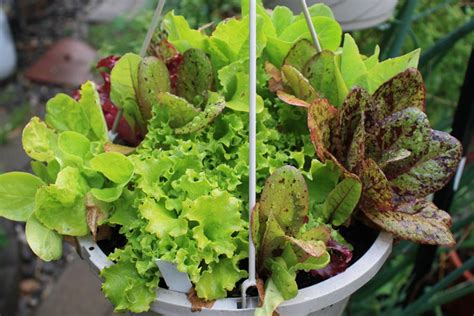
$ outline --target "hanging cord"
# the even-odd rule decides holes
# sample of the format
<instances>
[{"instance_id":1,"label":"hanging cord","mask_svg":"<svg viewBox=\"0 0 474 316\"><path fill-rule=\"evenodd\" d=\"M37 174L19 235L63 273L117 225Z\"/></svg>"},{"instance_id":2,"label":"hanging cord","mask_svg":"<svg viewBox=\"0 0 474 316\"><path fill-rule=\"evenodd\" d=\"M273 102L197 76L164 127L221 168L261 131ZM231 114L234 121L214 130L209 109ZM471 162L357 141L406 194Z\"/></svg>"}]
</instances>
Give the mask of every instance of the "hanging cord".
<instances>
[{"instance_id":1,"label":"hanging cord","mask_svg":"<svg viewBox=\"0 0 474 316\"><path fill-rule=\"evenodd\" d=\"M257 93L256 89L257 77L257 54L256 50L257 46L257 37L256 26L257 22L256 9L256 0L250 0L249 7L250 14L249 25L249 38L250 43L249 56L249 72L250 76L249 85L249 154L249 221L250 224L253 210L256 204L256 105ZM247 290L252 287L256 287L256 261L255 246L252 237L251 229L249 229L249 278L243 282L241 290L242 298L242 308L248 308L247 295Z\"/></svg>"},{"instance_id":2,"label":"hanging cord","mask_svg":"<svg viewBox=\"0 0 474 316\"><path fill-rule=\"evenodd\" d=\"M165 0L160 0L154 13L153 17L140 51L140 57L145 57L149 46L153 37L153 35L157 27L165 4ZM117 136L117 131L119 123L123 115L124 111L122 107L118 112L113 123L112 129L109 132L109 139L113 142Z\"/></svg>"},{"instance_id":3,"label":"hanging cord","mask_svg":"<svg viewBox=\"0 0 474 316\"><path fill-rule=\"evenodd\" d=\"M301 0L301 4L304 15L313 40L314 45L317 51L317 53L321 53L323 51L322 50L317 33L315 28L307 5L306 0Z\"/></svg>"}]
</instances>

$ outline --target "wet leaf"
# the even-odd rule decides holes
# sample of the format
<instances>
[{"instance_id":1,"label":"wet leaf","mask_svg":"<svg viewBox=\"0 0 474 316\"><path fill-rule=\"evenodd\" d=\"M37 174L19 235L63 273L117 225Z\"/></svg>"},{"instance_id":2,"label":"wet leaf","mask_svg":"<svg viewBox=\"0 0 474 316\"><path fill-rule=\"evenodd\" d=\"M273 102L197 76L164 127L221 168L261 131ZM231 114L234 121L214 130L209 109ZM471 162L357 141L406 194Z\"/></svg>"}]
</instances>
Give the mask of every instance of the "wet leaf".
<instances>
[{"instance_id":1,"label":"wet leaf","mask_svg":"<svg viewBox=\"0 0 474 316\"><path fill-rule=\"evenodd\" d=\"M361 194L362 186L358 178L353 177L351 178L346 178L337 185L329 195L326 200L323 207L323 213L326 218L326 220L336 226L342 225L350 217L358 202Z\"/></svg>"},{"instance_id":2,"label":"wet leaf","mask_svg":"<svg viewBox=\"0 0 474 316\"><path fill-rule=\"evenodd\" d=\"M285 89L296 97L305 101L309 103L313 102L318 96L316 92L307 79L302 75L300 71L293 67L289 65L284 65L282 68L282 78Z\"/></svg>"},{"instance_id":3,"label":"wet leaf","mask_svg":"<svg viewBox=\"0 0 474 316\"><path fill-rule=\"evenodd\" d=\"M313 44L307 39L302 39L295 43L288 53L288 54L284 60L284 65L289 65L295 68L302 73L304 67L311 58L317 54L317 52Z\"/></svg>"},{"instance_id":4,"label":"wet leaf","mask_svg":"<svg viewBox=\"0 0 474 316\"><path fill-rule=\"evenodd\" d=\"M308 212L308 202L309 204L308 190L303 176L299 170L291 166L285 166L276 170L267 180L263 189L260 200L260 223L265 222L270 215L274 215L284 232L293 237L304 223L304 219Z\"/></svg>"},{"instance_id":5,"label":"wet leaf","mask_svg":"<svg viewBox=\"0 0 474 316\"><path fill-rule=\"evenodd\" d=\"M316 55L311 59L309 60L303 71L303 74L308 80L320 97L328 99L331 105L338 107L343 103L344 99L348 93L348 90L342 76L334 53L330 51L324 51Z\"/></svg>"},{"instance_id":6,"label":"wet leaf","mask_svg":"<svg viewBox=\"0 0 474 316\"><path fill-rule=\"evenodd\" d=\"M446 222L446 215L438 215L434 216L433 214L441 214L445 211L438 210L434 210L434 205L419 203L417 207L410 213L407 212L407 207L402 204L398 209L403 209L404 212L397 211L387 212L381 212L375 209L363 209L364 214L374 223L381 228L392 233L397 237L402 239L409 240L424 244L452 246L456 243L447 223Z\"/></svg>"},{"instance_id":7,"label":"wet leaf","mask_svg":"<svg viewBox=\"0 0 474 316\"><path fill-rule=\"evenodd\" d=\"M213 83L213 70L210 59L209 59L204 51L194 48L186 51L183 56L183 62L178 69L176 90L178 95L196 106L203 106L207 104L208 92L211 88Z\"/></svg>"},{"instance_id":8,"label":"wet leaf","mask_svg":"<svg viewBox=\"0 0 474 316\"><path fill-rule=\"evenodd\" d=\"M363 191L359 206L366 209L370 208L382 211L391 211L393 208L393 193L390 184L382 171L376 163L370 159L366 159L361 166L360 178L363 185Z\"/></svg>"},{"instance_id":9,"label":"wet leaf","mask_svg":"<svg viewBox=\"0 0 474 316\"><path fill-rule=\"evenodd\" d=\"M175 128L182 127L191 121L195 117L201 112L197 109L185 99L179 97L167 92L157 94L157 99L159 107L154 110L159 116L168 118L170 127Z\"/></svg>"},{"instance_id":10,"label":"wet leaf","mask_svg":"<svg viewBox=\"0 0 474 316\"><path fill-rule=\"evenodd\" d=\"M138 96L140 111L143 117L147 122L152 116L152 109L154 104L156 104L156 95L161 92L168 92L171 90L169 72L163 61L155 57L146 57L140 62L138 74Z\"/></svg>"},{"instance_id":11,"label":"wet leaf","mask_svg":"<svg viewBox=\"0 0 474 316\"><path fill-rule=\"evenodd\" d=\"M441 189L447 184L456 171L458 165L462 154L462 147L459 141L447 133L433 130L431 130L431 138L429 141L429 152L424 156L414 165L407 171L395 178L390 180L394 192L403 197L424 197Z\"/></svg>"},{"instance_id":12,"label":"wet leaf","mask_svg":"<svg viewBox=\"0 0 474 316\"><path fill-rule=\"evenodd\" d=\"M208 103L205 109L192 119L190 122L183 126L174 130L175 134L180 135L189 134L197 132L201 130L213 122L222 112L226 106L225 98L218 94L213 92L209 92L209 96Z\"/></svg>"}]
</instances>

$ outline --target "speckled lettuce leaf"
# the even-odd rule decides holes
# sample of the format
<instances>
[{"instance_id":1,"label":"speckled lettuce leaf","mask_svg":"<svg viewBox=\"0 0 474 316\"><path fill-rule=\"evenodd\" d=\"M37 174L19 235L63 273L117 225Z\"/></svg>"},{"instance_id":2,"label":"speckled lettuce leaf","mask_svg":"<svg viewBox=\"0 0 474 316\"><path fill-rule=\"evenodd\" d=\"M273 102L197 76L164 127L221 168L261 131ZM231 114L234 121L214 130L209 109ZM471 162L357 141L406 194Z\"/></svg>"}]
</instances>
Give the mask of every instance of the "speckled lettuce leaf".
<instances>
[{"instance_id":1,"label":"speckled lettuce leaf","mask_svg":"<svg viewBox=\"0 0 474 316\"><path fill-rule=\"evenodd\" d=\"M344 99L348 93L348 88L343 78L335 54L331 51L325 50L310 59L303 70L303 74L308 80L320 97L328 99L331 105L338 107L343 103Z\"/></svg>"},{"instance_id":2,"label":"speckled lettuce leaf","mask_svg":"<svg viewBox=\"0 0 474 316\"><path fill-rule=\"evenodd\" d=\"M56 232L49 229L39 222L35 215L31 215L28 219L26 224L25 233L28 244L32 251L40 258L44 261L49 261L61 259L63 247L62 242L62 236Z\"/></svg>"},{"instance_id":3,"label":"speckled lettuce leaf","mask_svg":"<svg viewBox=\"0 0 474 316\"><path fill-rule=\"evenodd\" d=\"M429 150L427 154L422 157L404 173L390 180L390 183L395 193L403 197L417 197L421 198L437 191L444 187L454 174L461 158L462 152L462 146L458 140L447 133L433 130L431 130L429 144Z\"/></svg>"},{"instance_id":4,"label":"speckled lettuce leaf","mask_svg":"<svg viewBox=\"0 0 474 316\"><path fill-rule=\"evenodd\" d=\"M157 101L157 94L171 91L171 86L169 72L165 63L161 60L152 56L142 58L138 68L138 87L137 91L139 110L144 120L147 121L152 117L152 110Z\"/></svg>"},{"instance_id":5,"label":"speckled lettuce leaf","mask_svg":"<svg viewBox=\"0 0 474 316\"><path fill-rule=\"evenodd\" d=\"M311 58L317 54L316 49L311 41L307 39L302 39L295 43L286 56L284 61L284 65L288 65L293 67L300 72L303 72L304 67Z\"/></svg>"},{"instance_id":6,"label":"speckled lettuce leaf","mask_svg":"<svg viewBox=\"0 0 474 316\"><path fill-rule=\"evenodd\" d=\"M201 112L185 99L166 92L158 93L155 97L158 103L158 106L154 108L155 115L161 118L169 121L170 127L174 128L178 128L182 127L189 122Z\"/></svg>"},{"instance_id":7,"label":"speckled lettuce leaf","mask_svg":"<svg viewBox=\"0 0 474 316\"><path fill-rule=\"evenodd\" d=\"M376 209L371 208L363 209L364 214L376 225L400 238L413 241L424 244L452 246L456 243L449 228L450 224L449 215L443 211L436 208L434 204L421 200L417 200L398 205L396 211L388 212L382 212Z\"/></svg>"},{"instance_id":8,"label":"speckled lettuce leaf","mask_svg":"<svg viewBox=\"0 0 474 316\"><path fill-rule=\"evenodd\" d=\"M204 51L194 48L186 51L183 55L183 62L179 67L177 75L176 91L178 96L182 97L192 104L198 106L203 106L207 103L208 93L212 86L214 80L213 78L214 74L211 62Z\"/></svg>"},{"instance_id":9,"label":"speckled lettuce leaf","mask_svg":"<svg viewBox=\"0 0 474 316\"><path fill-rule=\"evenodd\" d=\"M39 178L28 173L18 172L12 172L8 173L0 174L0 216L10 220L26 222L34 211L35 205L35 197L37 190L44 186L44 182Z\"/></svg>"},{"instance_id":10,"label":"speckled lettuce leaf","mask_svg":"<svg viewBox=\"0 0 474 316\"><path fill-rule=\"evenodd\" d=\"M325 162L328 156L332 138L332 133L338 126L338 110L329 104L328 100L324 99L318 99L308 108L308 127L310 131L311 140L316 149L316 153L320 160Z\"/></svg>"},{"instance_id":11,"label":"speckled lettuce leaf","mask_svg":"<svg viewBox=\"0 0 474 316\"><path fill-rule=\"evenodd\" d=\"M394 196L390 184L385 175L376 162L371 159L368 159L363 162L361 167L360 176L363 186L362 194L359 207L366 209L371 208L381 211L389 211L393 210L393 202Z\"/></svg>"},{"instance_id":12,"label":"speckled lettuce leaf","mask_svg":"<svg viewBox=\"0 0 474 316\"><path fill-rule=\"evenodd\" d=\"M281 70L282 75L282 79L285 91L293 95L297 98L309 103L313 102L318 96L318 95L307 79L303 76L299 70L289 65L284 65Z\"/></svg>"},{"instance_id":13,"label":"speckled lettuce leaf","mask_svg":"<svg viewBox=\"0 0 474 316\"><path fill-rule=\"evenodd\" d=\"M367 147L367 156L373 159L383 166L383 170L388 179L392 179L397 176L404 173L420 160L428 151L430 146L431 130L427 116L417 108L410 107L394 113L378 123L373 132L369 131L366 139ZM393 153L399 152L404 149L410 153L408 156L393 160Z\"/></svg>"},{"instance_id":14,"label":"speckled lettuce leaf","mask_svg":"<svg viewBox=\"0 0 474 316\"><path fill-rule=\"evenodd\" d=\"M146 282L139 274L134 263L124 260L102 270L101 275L105 280L102 285L102 289L106 297L111 301L115 308L115 311L119 312L130 311L135 313L139 313L148 311L151 304L156 297L155 289Z\"/></svg>"},{"instance_id":15,"label":"speckled lettuce leaf","mask_svg":"<svg viewBox=\"0 0 474 316\"><path fill-rule=\"evenodd\" d=\"M425 108L426 90L421 73L415 68L410 68L393 77L378 88L373 95L375 103L379 105L380 112L378 113L379 119L383 119L384 117L407 108L412 107L416 108L424 112Z\"/></svg>"},{"instance_id":16,"label":"speckled lettuce leaf","mask_svg":"<svg viewBox=\"0 0 474 316\"><path fill-rule=\"evenodd\" d=\"M296 234L304 223L304 219L308 212L308 202L309 204L308 190L303 176L299 170L291 166L285 166L276 170L267 180L261 195L260 202L260 222L265 223L269 216L273 215L285 233L291 236L297 235Z\"/></svg>"},{"instance_id":17,"label":"speckled lettuce leaf","mask_svg":"<svg viewBox=\"0 0 474 316\"><path fill-rule=\"evenodd\" d=\"M189 134L197 132L203 129L214 121L222 112L228 105L225 101L224 97L217 93L209 91L209 95L208 102L204 110L197 115L185 125L181 127L174 130L174 134L180 135Z\"/></svg>"},{"instance_id":18,"label":"speckled lettuce leaf","mask_svg":"<svg viewBox=\"0 0 474 316\"><path fill-rule=\"evenodd\" d=\"M53 130L51 129L43 122L37 117L33 117L23 130L22 137L22 144L25 151L28 156L33 159L42 162L47 162L51 161L55 159L55 151L57 140L57 136Z\"/></svg>"}]
</instances>

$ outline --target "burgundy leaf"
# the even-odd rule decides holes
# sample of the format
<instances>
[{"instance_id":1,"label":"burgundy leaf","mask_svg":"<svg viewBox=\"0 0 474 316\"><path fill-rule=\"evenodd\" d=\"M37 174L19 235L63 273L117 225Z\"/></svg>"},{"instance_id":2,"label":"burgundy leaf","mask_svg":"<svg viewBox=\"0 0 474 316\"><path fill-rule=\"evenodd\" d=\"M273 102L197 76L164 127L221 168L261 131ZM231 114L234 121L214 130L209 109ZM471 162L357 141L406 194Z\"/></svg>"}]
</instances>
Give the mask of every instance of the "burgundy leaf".
<instances>
[{"instance_id":1,"label":"burgundy leaf","mask_svg":"<svg viewBox=\"0 0 474 316\"><path fill-rule=\"evenodd\" d=\"M343 272L347 269L349 263L352 259L352 253L350 249L340 244L333 240L330 240L327 245L327 247L330 251L331 260L329 264L325 268L317 270L312 270L311 273L313 276L317 276L321 277L325 279L329 278Z\"/></svg>"}]
</instances>

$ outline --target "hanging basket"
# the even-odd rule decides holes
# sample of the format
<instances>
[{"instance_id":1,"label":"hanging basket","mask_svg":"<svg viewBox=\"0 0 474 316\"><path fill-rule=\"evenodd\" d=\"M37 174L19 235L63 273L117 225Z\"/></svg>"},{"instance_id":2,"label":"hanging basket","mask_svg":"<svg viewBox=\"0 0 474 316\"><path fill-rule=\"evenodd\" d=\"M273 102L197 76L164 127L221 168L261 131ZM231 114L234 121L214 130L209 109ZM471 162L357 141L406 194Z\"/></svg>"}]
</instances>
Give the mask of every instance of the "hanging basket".
<instances>
[{"instance_id":1,"label":"hanging basket","mask_svg":"<svg viewBox=\"0 0 474 316\"><path fill-rule=\"evenodd\" d=\"M380 232L375 241L365 254L344 272L317 284L300 290L295 298L282 304L278 310L281 315L294 315L337 316L342 314L349 300L351 295L373 278L387 259L392 249L393 238L391 234L384 232ZM191 309L191 304L186 294L162 288L157 288L157 297L151 307L152 312L163 315L172 316L197 315ZM81 257L88 262L93 272L97 274L104 268L113 264L91 237L79 238ZM255 308L240 309L241 303L241 298L228 298L216 301L212 309L203 308L199 315L254 315ZM258 298L252 297L249 301L249 306L256 306Z\"/></svg>"},{"instance_id":2,"label":"hanging basket","mask_svg":"<svg viewBox=\"0 0 474 316\"><path fill-rule=\"evenodd\" d=\"M333 0L308 0L308 6L317 3L324 3L331 7L335 17L342 26L343 30L348 31L370 28L386 21L392 17L398 0L358 0L360 1L346 0L339 1ZM265 3L268 7L274 7L278 5L283 5L288 7L295 12L300 12L301 10L298 1L290 0L266 0Z\"/></svg>"}]
</instances>

